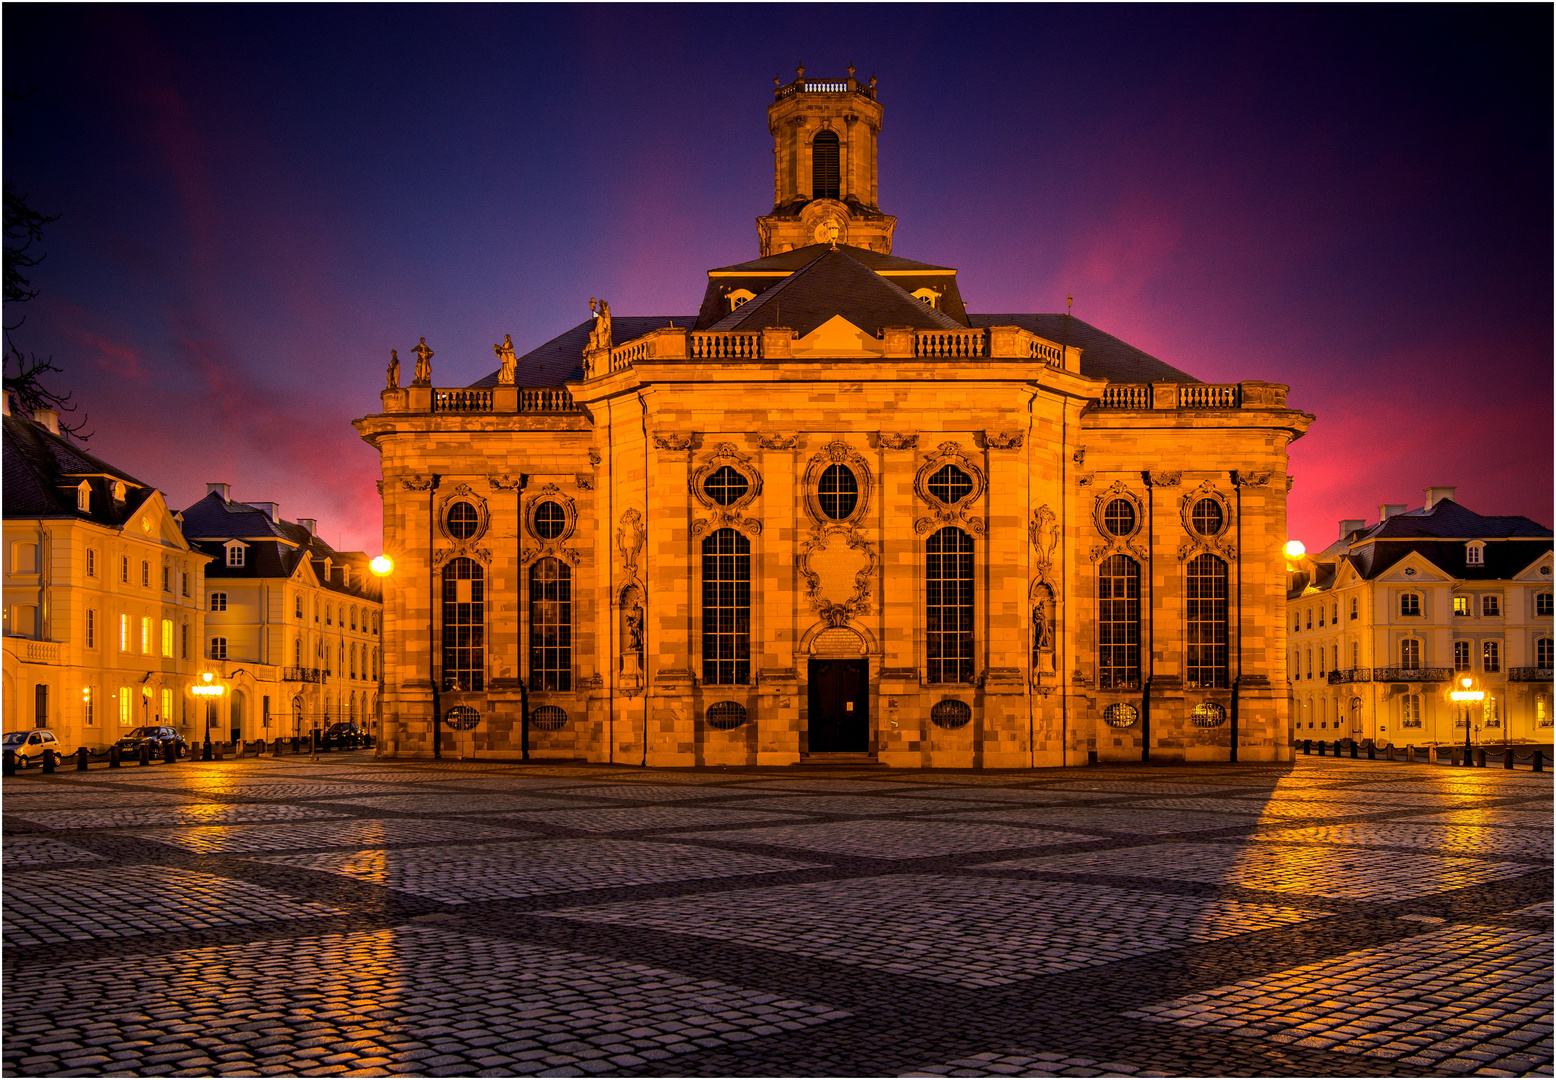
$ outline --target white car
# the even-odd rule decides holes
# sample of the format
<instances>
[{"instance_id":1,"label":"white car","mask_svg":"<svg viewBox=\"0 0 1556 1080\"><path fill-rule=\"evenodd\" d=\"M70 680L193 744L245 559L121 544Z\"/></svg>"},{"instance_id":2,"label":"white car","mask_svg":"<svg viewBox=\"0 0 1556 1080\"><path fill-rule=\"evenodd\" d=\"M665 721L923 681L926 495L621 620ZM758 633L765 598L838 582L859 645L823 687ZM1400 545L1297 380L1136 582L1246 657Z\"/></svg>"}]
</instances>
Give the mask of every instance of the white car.
<instances>
[{"instance_id":1,"label":"white car","mask_svg":"<svg viewBox=\"0 0 1556 1080\"><path fill-rule=\"evenodd\" d=\"M8 733L4 735L3 750L15 751L18 767L26 768L35 761L41 761L44 750L53 750L57 756L63 756L62 746L51 731L41 729Z\"/></svg>"}]
</instances>

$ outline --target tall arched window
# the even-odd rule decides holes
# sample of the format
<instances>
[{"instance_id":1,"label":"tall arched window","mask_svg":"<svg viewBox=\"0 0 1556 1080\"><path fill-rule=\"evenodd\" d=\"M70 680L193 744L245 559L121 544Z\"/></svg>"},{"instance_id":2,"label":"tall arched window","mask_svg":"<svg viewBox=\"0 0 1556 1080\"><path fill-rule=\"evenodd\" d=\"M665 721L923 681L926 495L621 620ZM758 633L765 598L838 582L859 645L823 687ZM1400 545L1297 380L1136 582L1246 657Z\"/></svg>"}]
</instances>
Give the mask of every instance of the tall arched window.
<instances>
[{"instance_id":1,"label":"tall arched window","mask_svg":"<svg viewBox=\"0 0 1556 1080\"><path fill-rule=\"evenodd\" d=\"M355 643L351 643L349 650L349 677L354 680L357 674L357 647Z\"/></svg>"},{"instance_id":2,"label":"tall arched window","mask_svg":"<svg viewBox=\"0 0 1556 1080\"><path fill-rule=\"evenodd\" d=\"M840 146L837 134L828 129L817 134L813 142L812 160L813 170L812 197L816 199L825 198L840 199Z\"/></svg>"},{"instance_id":3,"label":"tall arched window","mask_svg":"<svg viewBox=\"0 0 1556 1080\"><path fill-rule=\"evenodd\" d=\"M571 567L556 558L547 557L535 561L530 570L530 685L531 689L565 691L571 689Z\"/></svg>"},{"instance_id":4,"label":"tall arched window","mask_svg":"<svg viewBox=\"0 0 1556 1080\"><path fill-rule=\"evenodd\" d=\"M1140 566L1133 558L1116 553L1101 562L1098 572L1098 684L1101 689L1137 688L1140 683Z\"/></svg>"},{"instance_id":5,"label":"tall arched window","mask_svg":"<svg viewBox=\"0 0 1556 1080\"><path fill-rule=\"evenodd\" d=\"M750 543L744 536L731 528L716 530L702 544L703 601L703 682L712 685L747 684L750 676Z\"/></svg>"},{"instance_id":6,"label":"tall arched window","mask_svg":"<svg viewBox=\"0 0 1556 1080\"><path fill-rule=\"evenodd\" d=\"M484 691L484 569L470 558L460 557L450 561L443 569L443 616L442 621L443 689L475 691Z\"/></svg>"},{"instance_id":7,"label":"tall arched window","mask_svg":"<svg viewBox=\"0 0 1556 1080\"><path fill-rule=\"evenodd\" d=\"M1188 562L1186 586L1188 650L1186 672L1187 685L1192 688L1225 688L1229 686L1228 669L1228 568L1226 563L1215 555L1204 553Z\"/></svg>"},{"instance_id":8,"label":"tall arched window","mask_svg":"<svg viewBox=\"0 0 1556 1080\"><path fill-rule=\"evenodd\" d=\"M944 528L932 535L926 543L926 642L927 677L930 683L965 683L973 680L974 573L972 539L959 528Z\"/></svg>"}]
</instances>

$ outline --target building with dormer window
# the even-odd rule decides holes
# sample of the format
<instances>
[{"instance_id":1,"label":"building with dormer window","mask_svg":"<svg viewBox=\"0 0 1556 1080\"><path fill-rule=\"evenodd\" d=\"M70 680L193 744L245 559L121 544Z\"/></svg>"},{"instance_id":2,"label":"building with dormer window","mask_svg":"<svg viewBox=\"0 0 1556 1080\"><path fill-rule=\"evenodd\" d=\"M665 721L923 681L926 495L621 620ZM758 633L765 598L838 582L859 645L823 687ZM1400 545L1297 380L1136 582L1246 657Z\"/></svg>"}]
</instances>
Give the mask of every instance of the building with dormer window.
<instances>
[{"instance_id":1,"label":"building with dormer window","mask_svg":"<svg viewBox=\"0 0 1556 1080\"><path fill-rule=\"evenodd\" d=\"M1466 720L1463 709L1446 698L1454 680L1469 676L1487 693L1482 707L1470 719L1472 741L1486 745L1551 741L1553 728L1553 531L1523 516L1483 516L1453 501L1455 487L1428 488L1424 507L1411 511L1401 504L1382 504L1376 526L1355 518L1341 521L1339 539L1319 553L1293 562L1288 594L1292 680L1289 705L1294 739L1372 741L1378 744L1463 746Z\"/></svg>"},{"instance_id":2,"label":"building with dormer window","mask_svg":"<svg viewBox=\"0 0 1556 1080\"><path fill-rule=\"evenodd\" d=\"M1024 767L1106 760L1277 760L1289 755L1284 562L1288 448L1313 418L1285 406L1286 387L1258 381L1211 385L1068 314L968 312L953 268L893 252L894 218L880 209L876 152L884 113L874 86L848 78L778 85L766 113L773 144L774 206L757 221L758 258L708 270L699 310L671 315L596 314L518 357L498 346L503 368L471 386L438 388L423 341L412 385L392 384L356 430L381 453L385 548L397 565L386 591L384 755L518 757L526 732L532 755L666 765L872 761L895 766Z\"/></svg>"}]
</instances>

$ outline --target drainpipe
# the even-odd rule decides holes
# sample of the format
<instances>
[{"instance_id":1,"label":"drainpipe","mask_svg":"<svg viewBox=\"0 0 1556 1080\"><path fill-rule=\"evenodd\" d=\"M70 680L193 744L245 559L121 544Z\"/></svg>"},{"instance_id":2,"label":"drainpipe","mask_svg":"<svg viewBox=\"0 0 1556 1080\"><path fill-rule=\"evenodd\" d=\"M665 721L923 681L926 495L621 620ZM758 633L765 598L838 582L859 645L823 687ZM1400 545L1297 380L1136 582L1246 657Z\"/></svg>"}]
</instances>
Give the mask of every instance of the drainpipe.
<instances>
[{"instance_id":1,"label":"drainpipe","mask_svg":"<svg viewBox=\"0 0 1556 1080\"><path fill-rule=\"evenodd\" d=\"M1237 675L1233 683L1230 716L1230 748L1229 761L1235 764L1238 760L1239 723L1239 709L1242 668L1242 586L1241 559L1245 557L1242 538L1241 481L1235 484L1237 525L1236 596L1236 632L1237 636L1236 655ZM1242 479L1233 475L1236 480Z\"/></svg>"}]
</instances>

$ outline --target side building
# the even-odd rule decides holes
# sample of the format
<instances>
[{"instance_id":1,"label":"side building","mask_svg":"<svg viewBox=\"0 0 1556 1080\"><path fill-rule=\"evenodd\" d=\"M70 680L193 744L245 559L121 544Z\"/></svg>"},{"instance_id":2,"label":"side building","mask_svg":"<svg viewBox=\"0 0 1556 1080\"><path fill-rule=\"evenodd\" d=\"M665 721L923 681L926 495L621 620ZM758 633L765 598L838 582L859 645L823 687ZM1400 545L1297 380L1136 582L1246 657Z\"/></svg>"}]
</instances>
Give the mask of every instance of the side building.
<instances>
[{"instance_id":1,"label":"side building","mask_svg":"<svg viewBox=\"0 0 1556 1080\"><path fill-rule=\"evenodd\" d=\"M379 580L371 575L367 553L336 551L317 536L316 519L282 520L276 502L231 502L229 484L211 482L206 496L183 511L184 531L193 547L211 559L200 600L204 608L204 633L200 644L207 666L233 689L213 705L212 738L254 740L301 736L339 721L354 721L376 734L380 699L382 596Z\"/></svg>"},{"instance_id":2,"label":"side building","mask_svg":"<svg viewBox=\"0 0 1556 1080\"><path fill-rule=\"evenodd\" d=\"M1522 516L1483 516L1454 502L1454 487L1428 488L1425 506L1412 511L1399 504L1382 504L1376 526L1354 518L1340 521L1340 538L1320 553L1293 561L1288 593L1291 644L1289 709L1294 739L1372 741L1380 745L1463 745L1466 713L1446 696L1466 676L1487 696L1469 719L1471 740L1480 745L1552 741L1552 684L1554 664L1552 530Z\"/></svg>"},{"instance_id":3,"label":"side building","mask_svg":"<svg viewBox=\"0 0 1556 1080\"><path fill-rule=\"evenodd\" d=\"M4 545L3 709L5 731L46 726L70 749L83 745L99 751L137 725L171 724L190 737L196 717L195 700L187 692L201 668L201 612L206 556L191 546L160 491L72 444L60 434L57 415L45 409L29 420L7 410L3 420Z\"/></svg>"}]
</instances>

